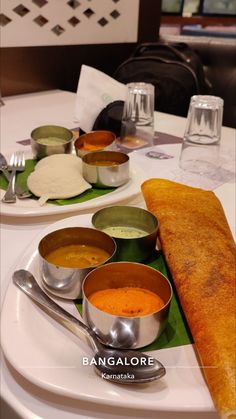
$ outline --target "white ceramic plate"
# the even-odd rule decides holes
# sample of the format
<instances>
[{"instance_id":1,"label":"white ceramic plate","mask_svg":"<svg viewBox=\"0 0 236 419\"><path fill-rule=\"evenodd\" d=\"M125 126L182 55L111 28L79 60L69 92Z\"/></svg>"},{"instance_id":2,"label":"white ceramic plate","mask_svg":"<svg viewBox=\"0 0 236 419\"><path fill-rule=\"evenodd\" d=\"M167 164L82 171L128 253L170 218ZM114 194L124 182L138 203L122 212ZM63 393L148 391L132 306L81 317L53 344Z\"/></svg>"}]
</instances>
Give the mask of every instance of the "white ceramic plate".
<instances>
[{"instance_id":1,"label":"white ceramic plate","mask_svg":"<svg viewBox=\"0 0 236 419\"><path fill-rule=\"evenodd\" d=\"M91 366L82 365L82 356L93 355L84 344L49 317L12 283L9 277L10 284L3 304L1 330L3 351L8 360L17 371L33 383L49 391L62 395L82 400L116 406L130 407L158 411L180 411L205 412L214 411L213 404L196 359L192 344L175 348L161 350L152 352L152 355L159 359L166 367L167 373L163 379L149 384L124 386L112 384L98 377ZM70 226L91 226L91 214L86 214L64 219L48 227L33 241L20 260L15 269L28 269L39 279L37 249L38 243L42 236L53 230ZM57 300L67 310L79 316L73 304L67 301Z\"/></svg>"},{"instance_id":2,"label":"white ceramic plate","mask_svg":"<svg viewBox=\"0 0 236 419\"><path fill-rule=\"evenodd\" d=\"M1 202L0 209L0 214L8 216L27 217L31 217L49 215L70 213L72 212L87 211L101 206L113 204L119 201L134 197L140 193L140 184L146 179L145 172L132 162L132 157L130 157L130 180L124 185L116 189L112 192L97 198L92 199L81 203L59 206L61 205L46 204L43 206L39 206L38 201L33 199L17 200L17 202L13 204L5 204ZM30 150L24 148L25 158L33 158ZM6 191L0 190L0 200ZM11 154L9 151L3 154L8 158Z\"/></svg>"}]
</instances>

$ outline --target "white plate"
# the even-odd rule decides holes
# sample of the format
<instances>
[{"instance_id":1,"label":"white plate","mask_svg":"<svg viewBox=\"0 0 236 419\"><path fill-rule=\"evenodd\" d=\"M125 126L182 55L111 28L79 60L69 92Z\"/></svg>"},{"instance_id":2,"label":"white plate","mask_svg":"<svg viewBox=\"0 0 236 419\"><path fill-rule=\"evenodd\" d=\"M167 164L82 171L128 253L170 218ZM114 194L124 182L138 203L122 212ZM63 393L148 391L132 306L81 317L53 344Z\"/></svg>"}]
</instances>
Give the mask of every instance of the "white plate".
<instances>
[{"instance_id":1,"label":"white plate","mask_svg":"<svg viewBox=\"0 0 236 419\"><path fill-rule=\"evenodd\" d=\"M59 206L61 205L46 204L43 206L39 206L38 201L32 199L18 200L13 204L5 204L1 201L0 210L0 214L8 216L29 217L49 215L70 213L72 212L87 211L101 206L108 205L124 200L128 198L132 198L140 193L140 185L146 178L145 173L136 165L132 161L132 157L130 157L130 174L131 172L130 180L123 186L119 187L112 192L97 198L92 199L81 203ZM30 150L24 148L25 158L33 158ZM6 191L0 190L0 200ZM10 155L9 151L3 154L7 157Z\"/></svg>"},{"instance_id":2,"label":"white plate","mask_svg":"<svg viewBox=\"0 0 236 419\"><path fill-rule=\"evenodd\" d=\"M82 356L92 355L89 349L80 341L44 313L25 295L11 283L11 278L9 278L10 284L3 304L1 330L2 334L2 345L5 355L14 368L28 380L42 388L60 395L67 396L77 399L109 405L128 407L159 411L190 411L194 412L207 411L214 411L213 404L196 359L192 344L175 348L153 351L152 354L164 364L167 370L166 376L161 380L145 385L139 385L123 386L110 383L98 377L91 366L82 366ZM24 268L30 270L38 279L37 246L40 238L52 230L69 226L91 226L91 214L86 214L64 219L48 227L32 242L15 268L16 269ZM77 312L72 302L58 300L59 304L74 314Z\"/></svg>"}]
</instances>

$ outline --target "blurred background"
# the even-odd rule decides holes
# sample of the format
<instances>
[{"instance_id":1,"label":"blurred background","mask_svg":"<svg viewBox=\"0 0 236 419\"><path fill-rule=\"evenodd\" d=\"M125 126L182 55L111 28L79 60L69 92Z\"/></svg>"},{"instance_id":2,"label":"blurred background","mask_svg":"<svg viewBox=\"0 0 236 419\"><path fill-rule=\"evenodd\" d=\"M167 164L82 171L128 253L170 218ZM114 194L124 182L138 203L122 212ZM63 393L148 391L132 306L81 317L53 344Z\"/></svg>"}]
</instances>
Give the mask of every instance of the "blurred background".
<instances>
[{"instance_id":1,"label":"blurred background","mask_svg":"<svg viewBox=\"0 0 236 419\"><path fill-rule=\"evenodd\" d=\"M161 9L162 14L160 33L191 34L204 36L208 35L218 37L224 36L222 37L236 38L236 28L235 24L236 8L236 0L163 0Z\"/></svg>"},{"instance_id":2,"label":"blurred background","mask_svg":"<svg viewBox=\"0 0 236 419\"><path fill-rule=\"evenodd\" d=\"M51 89L60 89L76 92L82 63L90 65L112 76L118 66L131 55L138 43L147 42L187 42L201 57L207 76L213 86L213 94L223 97L229 105L228 116L224 122L232 126L230 118L236 120L235 113L236 104L233 95L236 79L236 50L236 0L95 0L1 0L0 20L1 38L1 95L5 96ZM226 82L222 83L222 65ZM227 91L232 96L227 97Z\"/></svg>"}]
</instances>

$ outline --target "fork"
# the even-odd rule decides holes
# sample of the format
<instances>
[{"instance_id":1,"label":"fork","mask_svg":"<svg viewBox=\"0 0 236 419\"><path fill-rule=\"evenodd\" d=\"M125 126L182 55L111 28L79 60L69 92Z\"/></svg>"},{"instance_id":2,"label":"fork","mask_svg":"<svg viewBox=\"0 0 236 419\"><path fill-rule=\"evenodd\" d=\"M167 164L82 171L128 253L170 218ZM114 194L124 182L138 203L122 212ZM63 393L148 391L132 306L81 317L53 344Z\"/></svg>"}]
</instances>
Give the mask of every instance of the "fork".
<instances>
[{"instance_id":1,"label":"fork","mask_svg":"<svg viewBox=\"0 0 236 419\"><path fill-rule=\"evenodd\" d=\"M15 203L16 201L15 184L16 172L19 171L24 171L25 169L25 161L24 154L22 151L18 151L14 153L13 153L10 160L10 165L8 166L8 170L12 172L11 173L7 190L2 200L3 202L8 203Z\"/></svg>"}]
</instances>

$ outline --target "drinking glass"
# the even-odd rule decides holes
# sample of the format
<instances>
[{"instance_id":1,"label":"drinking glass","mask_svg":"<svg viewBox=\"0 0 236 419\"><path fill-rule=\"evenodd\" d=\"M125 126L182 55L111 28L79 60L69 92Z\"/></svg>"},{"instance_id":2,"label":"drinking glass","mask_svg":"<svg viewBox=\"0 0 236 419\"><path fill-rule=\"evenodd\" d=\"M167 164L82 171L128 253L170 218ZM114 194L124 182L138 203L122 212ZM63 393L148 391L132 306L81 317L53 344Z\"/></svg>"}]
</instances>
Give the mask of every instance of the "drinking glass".
<instances>
[{"instance_id":1,"label":"drinking glass","mask_svg":"<svg viewBox=\"0 0 236 419\"><path fill-rule=\"evenodd\" d=\"M215 172L219 166L219 155L221 135L221 131L223 112L223 101L220 97L205 95L196 95L191 98L187 119L187 122L183 141L179 164L182 169L196 173L205 174Z\"/></svg>"},{"instance_id":2,"label":"drinking glass","mask_svg":"<svg viewBox=\"0 0 236 419\"><path fill-rule=\"evenodd\" d=\"M126 99L123 112L121 128L121 133L119 141L121 148L135 149L154 145L153 144L154 136L154 85L142 82L135 82L127 84L127 90Z\"/></svg>"}]
</instances>

